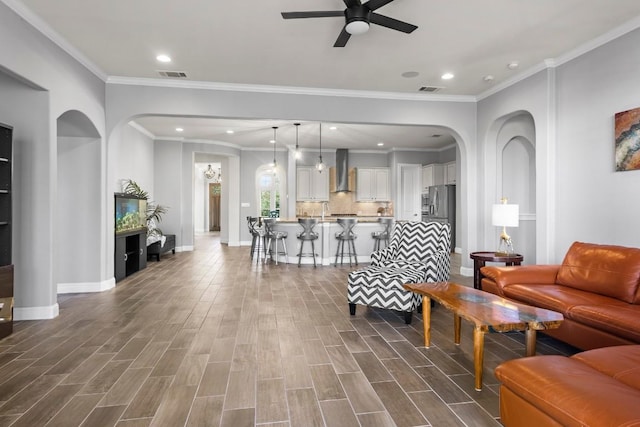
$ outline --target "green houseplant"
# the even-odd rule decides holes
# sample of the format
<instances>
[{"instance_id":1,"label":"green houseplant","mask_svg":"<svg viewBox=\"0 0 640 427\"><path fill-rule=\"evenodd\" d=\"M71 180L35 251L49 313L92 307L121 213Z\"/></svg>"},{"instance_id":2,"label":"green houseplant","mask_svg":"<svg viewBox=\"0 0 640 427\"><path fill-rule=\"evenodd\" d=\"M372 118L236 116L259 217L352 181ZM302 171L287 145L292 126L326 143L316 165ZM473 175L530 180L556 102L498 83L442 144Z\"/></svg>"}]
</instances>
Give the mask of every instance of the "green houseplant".
<instances>
[{"instance_id":1,"label":"green houseplant","mask_svg":"<svg viewBox=\"0 0 640 427\"><path fill-rule=\"evenodd\" d=\"M148 193L139 186L135 181L129 179L125 181L126 185L124 187L124 193L148 200L145 214L147 223L147 237L161 237L163 234L160 228L156 225L161 222L163 215L168 211L168 207L158 204L155 202L148 199Z\"/></svg>"}]
</instances>

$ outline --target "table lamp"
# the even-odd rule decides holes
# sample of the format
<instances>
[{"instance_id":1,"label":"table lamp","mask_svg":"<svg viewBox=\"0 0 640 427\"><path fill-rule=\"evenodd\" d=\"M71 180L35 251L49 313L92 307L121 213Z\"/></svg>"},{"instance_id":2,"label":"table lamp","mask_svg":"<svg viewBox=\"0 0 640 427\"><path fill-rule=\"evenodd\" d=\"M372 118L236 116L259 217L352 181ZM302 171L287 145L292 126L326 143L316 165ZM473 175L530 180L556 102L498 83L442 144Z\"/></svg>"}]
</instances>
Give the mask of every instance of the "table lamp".
<instances>
[{"instance_id":1,"label":"table lamp","mask_svg":"<svg viewBox=\"0 0 640 427\"><path fill-rule=\"evenodd\" d=\"M503 227L500 237L498 249L495 255L502 256L507 256L515 254L513 244L510 236L506 232L506 227L518 227L519 223L519 205L513 204L507 204L507 199L502 197L501 204L494 204L492 210L492 225Z\"/></svg>"}]
</instances>

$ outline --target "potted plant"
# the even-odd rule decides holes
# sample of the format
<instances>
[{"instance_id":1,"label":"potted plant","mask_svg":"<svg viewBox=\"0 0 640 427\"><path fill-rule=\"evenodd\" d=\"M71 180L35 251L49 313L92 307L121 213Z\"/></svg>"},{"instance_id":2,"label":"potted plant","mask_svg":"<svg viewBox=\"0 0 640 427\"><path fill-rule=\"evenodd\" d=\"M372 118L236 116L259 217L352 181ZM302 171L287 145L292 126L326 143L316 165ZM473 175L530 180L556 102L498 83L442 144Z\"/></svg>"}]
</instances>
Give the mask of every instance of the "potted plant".
<instances>
[{"instance_id":1,"label":"potted plant","mask_svg":"<svg viewBox=\"0 0 640 427\"><path fill-rule=\"evenodd\" d=\"M148 193L141 188L134 180L129 179L125 181L124 193L136 196L147 200L147 205L145 214L147 223L147 239L152 238L155 240L159 240L163 235L162 230L156 225L161 222L163 215L167 212L168 208L153 201L148 200L148 194Z\"/></svg>"}]
</instances>

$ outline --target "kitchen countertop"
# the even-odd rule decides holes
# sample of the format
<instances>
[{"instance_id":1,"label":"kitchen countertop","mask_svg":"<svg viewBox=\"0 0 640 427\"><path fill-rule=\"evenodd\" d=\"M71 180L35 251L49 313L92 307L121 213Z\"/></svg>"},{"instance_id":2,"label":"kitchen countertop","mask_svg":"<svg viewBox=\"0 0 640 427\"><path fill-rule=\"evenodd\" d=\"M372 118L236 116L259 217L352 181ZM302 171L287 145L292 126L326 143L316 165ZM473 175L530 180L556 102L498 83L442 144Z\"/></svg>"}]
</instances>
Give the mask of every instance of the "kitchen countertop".
<instances>
[{"instance_id":1,"label":"kitchen countertop","mask_svg":"<svg viewBox=\"0 0 640 427\"><path fill-rule=\"evenodd\" d=\"M343 216L345 217L337 216L325 216L324 222L320 217L304 217L282 218L278 218L278 223L298 223L298 218L317 218L319 223L335 223L338 218L350 218L357 219L359 223L377 223L380 217L376 216Z\"/></svg>"}]
</instances>

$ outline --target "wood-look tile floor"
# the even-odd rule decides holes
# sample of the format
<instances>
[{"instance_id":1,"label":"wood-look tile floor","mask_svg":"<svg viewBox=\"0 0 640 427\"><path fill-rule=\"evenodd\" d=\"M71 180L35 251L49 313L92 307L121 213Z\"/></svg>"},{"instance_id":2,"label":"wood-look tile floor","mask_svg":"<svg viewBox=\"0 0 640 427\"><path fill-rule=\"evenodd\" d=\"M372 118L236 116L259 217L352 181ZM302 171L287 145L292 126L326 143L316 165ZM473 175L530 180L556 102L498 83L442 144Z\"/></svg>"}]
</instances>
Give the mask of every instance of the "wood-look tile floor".
<instances>
[{"instance_id":1,"label":"wood-look tile floor","mask_svg":"<svg viewBox=\"0 0 640 427\"><path fill-rule=\"evenodd\" d=\"M463 322L462 345L454 345L452 314L437 305L433 311L432 347L424 349L421 316L417 315L408 327L399 313L358 306L356 316L350 317L346 300L346 276L354 268L261 264L250 261L248 248L221 246L216 233L196 237L196 251L165 256L103 294L59 295L60 315L55 320L16 322L14 334L0 341L0 426L116 426L120 427L173 426L490 426L499 425L498 385L492 372L500 362L523 355L523 335L518 333L487 335L485 350L485 385L481 393L474 390L471 327ZM566 354L573 351L552 340L539 335L538 353ZM453 274L451 279L470 286L472 279ZM459 258L453 257L453 271L459 271Z\"/></svg>"}]
</instances>

